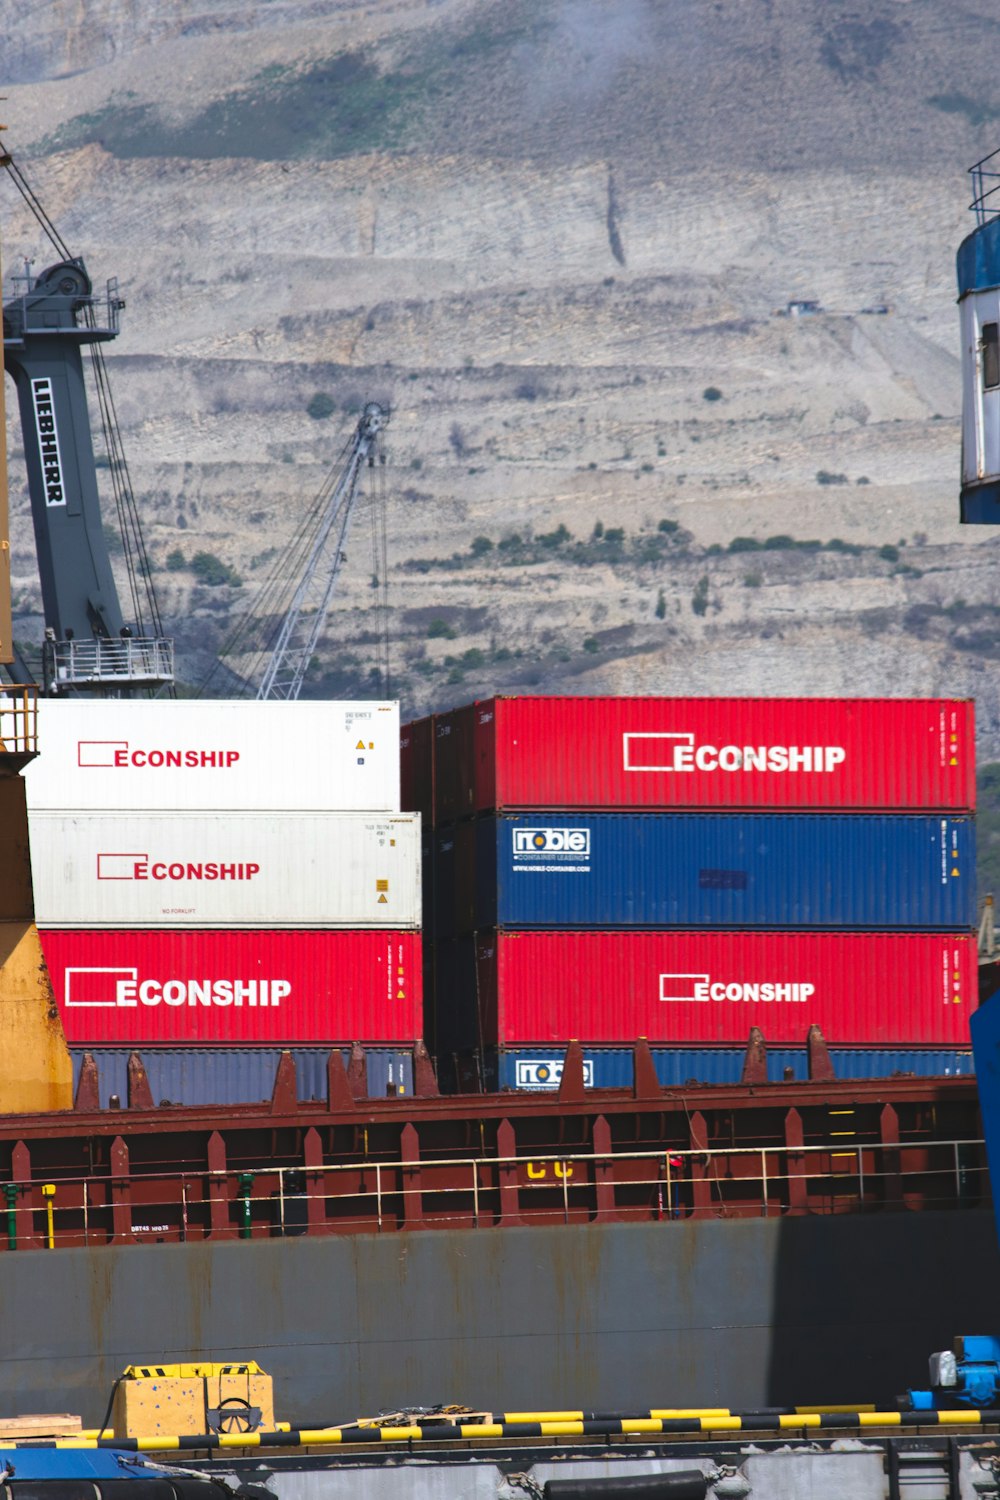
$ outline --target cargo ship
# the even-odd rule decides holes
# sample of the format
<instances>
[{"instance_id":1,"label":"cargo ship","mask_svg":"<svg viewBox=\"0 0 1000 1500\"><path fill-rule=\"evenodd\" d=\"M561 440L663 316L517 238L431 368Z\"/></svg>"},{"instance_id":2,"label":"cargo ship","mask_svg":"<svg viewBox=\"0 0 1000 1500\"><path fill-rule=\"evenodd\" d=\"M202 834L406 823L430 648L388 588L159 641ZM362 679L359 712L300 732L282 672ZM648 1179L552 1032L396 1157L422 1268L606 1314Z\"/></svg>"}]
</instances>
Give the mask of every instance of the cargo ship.
<instances>
[{"instance_id":1,"label":"cargo ship","mask_svg":"<svg viewBox=\"0 0 1000 1500\"><path fill-rule=\"evenodd\" d=\"M625 729L679 743L713 706L666 700L495 700L455 715L517 726L450 784L451 719L399 729L395 705L101 703L40 702L37 755L6 783L23 793L22 863L29 849L35 882L10 880L9 926L36 923L52 1017L72 1058L56 1111L13 1105L0 1120L6 1217L1 1305L9 1340L0 1383L11 1409L67 1408L97 1422L112 1379L129 1363L227 1356L262 1359L296 1422L450 1399L486 1409L636 1408L654 1391L675 1405L877 1400L973 1316L977 1291L997 1261L966 1029L974 988L971 704L949 702L718 700L719 722L697 724L698 743L766 747L745 769L699 769L690 784L643 741L641 772L610 770L637 755ZM536 773L514 764L531 714L543 725ZM772 744L820 747L790 771L766 756ZM471 852L471 875L447 871L449 837ZM444 751L415 772L412 747L420 739ZM796 859L823 876L796 881Z\"/></svg>"}]
</instances>

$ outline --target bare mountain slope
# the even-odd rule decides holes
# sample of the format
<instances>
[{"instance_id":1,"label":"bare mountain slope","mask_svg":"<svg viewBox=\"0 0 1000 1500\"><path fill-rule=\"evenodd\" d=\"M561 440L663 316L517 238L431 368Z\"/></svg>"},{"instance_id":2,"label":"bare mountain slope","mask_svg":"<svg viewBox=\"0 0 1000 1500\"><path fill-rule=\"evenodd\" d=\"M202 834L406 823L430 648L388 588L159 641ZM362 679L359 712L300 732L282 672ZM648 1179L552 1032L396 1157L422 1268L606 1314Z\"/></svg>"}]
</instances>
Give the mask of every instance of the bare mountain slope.
<instances>
[{"instance_id":1,"label":"bare mountain slope","mask_svg":"<svg viewBox=\"0 0 1000 1500\"><path fill-rule=\"evenodd\" d=\"M991 534L957 527L959 378L953 251L971 227L964 168L1000 140L999 20L986 0L754 0L504 0L326 0L231 4L50 3L37 18L4 2L9 138L61 230L98 279L117 274L129 296L124 332L108 356L161 592L193 682L319 485L365 397L391 401L389 493L393 662L407 713L492 691L963 692L978 696L985 754L1000 757L998 554ZM369 680L374 592L361 513L313 692L359 692ZM37 228L6 188L0 201L7 274L24 254L46 264ZM13 545L23 634L40 633L25 496ZM243 583L212 583L190 567L199 551L222 558ZM16 488L20 437L8 433Z\"/></svg>"}]
</instances>

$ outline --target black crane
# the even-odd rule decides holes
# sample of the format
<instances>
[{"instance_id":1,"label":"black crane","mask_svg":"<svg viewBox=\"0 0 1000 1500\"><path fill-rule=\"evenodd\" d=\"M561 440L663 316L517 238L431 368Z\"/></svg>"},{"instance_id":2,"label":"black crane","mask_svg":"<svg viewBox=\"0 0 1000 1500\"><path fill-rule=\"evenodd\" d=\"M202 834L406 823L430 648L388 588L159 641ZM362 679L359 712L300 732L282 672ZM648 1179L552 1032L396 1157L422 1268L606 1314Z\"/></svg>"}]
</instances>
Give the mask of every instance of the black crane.
<instances>
[{"instance_id":1,"label":"black crane","mask_svg":"<svg viewBox=\"0 0 1000 1500\"><path fill-rule=\"evenodd\" d=\"M115 280L109 281L103 297L97 297L82 258L70 254L9 152L0 159L61 258L34 278L26 269L19 292L3 305L4 363L17 389L45 621L43 656L44 688L49 693L118 696L172 687L174 673L172 643L164 637L101 346L118 336L122 302ZM103 524L83 365L83 348L90 348L131 592L132 618L126 622L115 586Z\"/></svg>"}]
</instances>

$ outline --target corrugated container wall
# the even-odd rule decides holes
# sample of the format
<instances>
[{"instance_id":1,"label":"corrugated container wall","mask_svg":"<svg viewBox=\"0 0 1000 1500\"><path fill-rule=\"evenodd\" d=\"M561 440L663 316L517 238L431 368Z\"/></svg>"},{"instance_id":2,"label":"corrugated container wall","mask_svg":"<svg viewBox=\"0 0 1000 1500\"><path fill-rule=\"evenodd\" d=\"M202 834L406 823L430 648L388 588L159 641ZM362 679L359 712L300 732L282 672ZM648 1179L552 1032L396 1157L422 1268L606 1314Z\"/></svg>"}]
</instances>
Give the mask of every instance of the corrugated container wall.
<instances>
[{"instance_id":1,"label":"corrugated container wall","mask_svg":"<svg viewBox=\"0 0 1000 1500\"><path fill-rule=\"evenodd\" d=\"M819 1025L830 1046L965 1046L976 994L977 954L974 937L923 934L635 932L507 932L437 944L437 1041L440 1054L525 1045L559 1045L574 1037L588 1044L628 1045L641 1035L658 1045L744 1045L751 1026L758 1026L771 1044L799 1044L811 1023Z\"/></svg>"},{"instance_id":2,"label":"corrugated container wall","mask_svg":"<svg viewBox=\"0 0 1000 1500\"><path fill-rule=\"evenodd\" d=\"M495 698L437 717L435 724L435 792L439 824L487 810L669 808L753 808L969 811L975 800L973 704L967 700L805 699Z\"/></svg>"},{"instance_id":3,"label":"corrugated container wall","mask_svg":"<svg viewBox=\"0 0 1000 1500\"><path fill-rule=\"evenodd\" d=\"M930 1048L892 1049L869 1048L865 1049L833 1049L829 1054L838 1080L882 1078L909 1072L918 1077L969 1076L974 1072L971 1050ZM659 1082L664 1087L678 1087L695 1081L702 1084L737 1084L741 1081L745 1048L654 1049L652 1054ZM486 1087L537 1092L558 1088L562 1076L563 1055L554 1049L520 1049L506 1050L486 1058ZM591 1048L584 1051L584 1086L603 1088L631 1088L634 1080L634 1060L631 1048ZM790 1075L797 1080L808 1079L808 1055L804 1046L767 1049L768 1082L782 1082Z\"/></svg>"},{"instance_id":4,"label":"corrugated container wall","mask_svg":"<svg viewBox=\"0 0 1000 1500\"><path fill-rule=\"evenodd\" d=\"M399 811L399 716L396 702L299 702L43 699L38 704L38 734L43 753L24 770L29 810L261 810Z\"/></svg>"},{"instance_id":5,"label":"corrugated container wall","mask_svg":"<svg viewBox=\"0 0 1000 1500\"><path fill-rule=\"evenodd\" d=\"M390 816L322 812L228 813L32 813L29 820L37 922L42 927L235 928L402 928L421 926L420 818L415 814Z\"/></svg>"},{"instance_id":6,"label":"corrugated container wall","mask_svg":"<svg viewBox=\"0 0 1000 1500\"><path fill-rule=\"evenodd\" d=\"M359 931L45 930L39 933L68 1042L72 1046L105 1045L312 1045L356 1042L412 1045L422 1034L422 958L420 932Z\"/></svg>"},{"instance_id":7,"label":"corrugated container wall","mask_svg":"<svg viewBox=\"0 0 1000 1500\"><path fill-rule=\"evenodd\" d=\"M919 815L673 814L554 814L549 812L481 818L438 830L435 836L437 935L447 937L488 928L823 928L951 930L971 928L975 919L975 852L973 820Z\"/></svg>"},{"instance_id":8,"label":"corrugated container wall","mask_svg":"<svg viewBox=\"0 0 1000 1500\"><path fill-rule=\"evenodd\" d=\"M270 1048L219 1048L151 1048L141 1053L154 1102L192 1107L252 1103L271 1098L281 1050ZM413 1063L411 1051L368 1049L365 1055L368 1097L413 1096ZM114 1094L124 1107L128 1094L128 1061L132 1049L99 1048L89 1049L97 1065L101 1108L107 1108ZM292 1049L299 1101L326 1100L329 1049ZM75 1094L85 1049L72 1050ZM350 1050L343 1051L345 1066L350 1060Z\"/></svg>"},{"instance_id":9,"label":"corrugated container wall","mask_svg":"<svg viewBox=\"0 0 1000 1500\"><path fill-rule=\"evenodd\" d=\"M420 813L426 826L432 825L434 813L434 720L432 715L403 725L400 731L400 810Z\"/></svg>"}]
</instances>

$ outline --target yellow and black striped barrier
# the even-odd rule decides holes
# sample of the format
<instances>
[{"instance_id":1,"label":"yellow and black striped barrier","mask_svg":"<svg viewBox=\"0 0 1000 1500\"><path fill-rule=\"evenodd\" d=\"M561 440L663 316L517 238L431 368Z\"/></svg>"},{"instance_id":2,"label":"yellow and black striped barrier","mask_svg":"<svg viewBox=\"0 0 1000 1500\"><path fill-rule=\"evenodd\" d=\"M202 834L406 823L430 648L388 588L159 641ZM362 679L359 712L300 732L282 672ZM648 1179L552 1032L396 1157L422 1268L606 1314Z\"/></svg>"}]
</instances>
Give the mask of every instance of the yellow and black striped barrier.
<instances>
[{"instance_id":1,"label":"yellow and black striped barrier","mask_svg":"<svg viewBox=\"0 0 1000 1500\"><path fill-rule=\"evenodd\" d=\"M439 1421L403 1426L354 1425L322 1428L291 1428L275 1431L122 1438L88 1436L7 1443L3 1448L112 1449L127 1452L160 1452L332 1446L572 1437L683 1436L740 1432L758 1433L796 1431L943 1428L982 1428L1000 1425L1000 1410L970 1408L936 1411L820 1410L740 1412L704 1411L669 1416L599 1417L546 1414L544 1420L508 1420L492 1422L459 1422Z\"/></svg>"}]
</instances>

